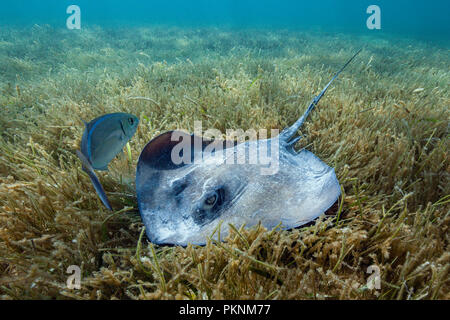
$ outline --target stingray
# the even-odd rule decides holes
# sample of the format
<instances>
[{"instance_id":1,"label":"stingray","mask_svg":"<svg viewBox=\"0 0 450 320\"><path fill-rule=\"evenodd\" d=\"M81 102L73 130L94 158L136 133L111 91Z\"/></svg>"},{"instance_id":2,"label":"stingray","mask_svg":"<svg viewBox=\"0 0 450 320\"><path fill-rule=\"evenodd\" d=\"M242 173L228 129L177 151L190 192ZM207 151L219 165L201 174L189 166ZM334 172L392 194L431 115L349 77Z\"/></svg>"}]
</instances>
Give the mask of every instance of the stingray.
<instances>
[{"instance_id":1,"label":"stingray","mask_svg":"<svg viewBox=\"0 0 450 320\"><path fill-rule=\"evenodd\" d=\"M281 224L283 228L292 229L312 221L322 214L336 202L340 194L340 186L334 170L308 150L294 151L294 145L302 136L295 137L297 132L332 83L361 50L359 50L334 76L317 97L315 97L303 115L291 126L285 129L278 135L269 139L262 139L238 143L234 141L213 140L180 131L170 131L157 136L146 145L140 155L136 171L136 188L139 211L146 228L146 234L150 241L157 244L169 244L186 246L188 243L204 245L209 237L219 238L218 226L221 240L229 233L229 225L250 227L260 223L269 230ZM268 154L275 154L271 162L261 160Z\"/></svg>"}]
</instances>

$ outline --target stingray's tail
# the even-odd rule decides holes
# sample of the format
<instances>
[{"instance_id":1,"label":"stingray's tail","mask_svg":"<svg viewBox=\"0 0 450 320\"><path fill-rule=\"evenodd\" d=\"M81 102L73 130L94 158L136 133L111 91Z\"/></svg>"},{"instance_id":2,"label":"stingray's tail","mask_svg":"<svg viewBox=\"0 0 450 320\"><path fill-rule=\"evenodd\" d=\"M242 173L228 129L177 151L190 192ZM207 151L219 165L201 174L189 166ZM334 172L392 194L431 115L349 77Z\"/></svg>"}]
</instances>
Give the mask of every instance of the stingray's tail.
<instances>
[{"instance_id":1,"label":"stingray's tail","mask_svg":"<svg viewBox=\"0 0 450 320\"><path fill-rule=\"evenodd\" d=\"M82 162L82 169L87 173L90 178L93 185L99 197L103 203L106 207L108 209L112 211L112 207L111 206L104 190L101 184L92 167L86 157L78 150L75 151Z\"/></svg>"},{"instance_id":2,"label":"stingray's tail","mask_svg":"<svg viewBox=\"0 0 450 320\"><path fill-rule=\"evenodd\" d=\"M321 92L318 96L314 97L311 103L303 115L291 126L287 128L280 133L280 138L283 142L291 144L290 141L297 131L303 124L305 120L309 114L314 108L316 106L331 84L339 75L352 60L360 53L362 49L359 49L345 64L333 77L330 81Z\"/></svg>"}]
</instances>

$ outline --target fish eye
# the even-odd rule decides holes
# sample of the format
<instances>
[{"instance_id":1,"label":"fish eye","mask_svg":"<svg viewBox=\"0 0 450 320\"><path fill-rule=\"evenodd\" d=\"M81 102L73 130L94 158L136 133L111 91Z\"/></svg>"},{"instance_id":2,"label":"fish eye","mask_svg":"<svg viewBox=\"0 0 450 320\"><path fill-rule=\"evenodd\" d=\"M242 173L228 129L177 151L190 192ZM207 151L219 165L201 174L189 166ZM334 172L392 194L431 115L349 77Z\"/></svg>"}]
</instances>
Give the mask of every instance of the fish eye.
<instances>
[{"instance_id":1,"label":"fish eye","mask_svg":"<svg viewBox=\"0 0 450 320\"><path fill-rule=\"evenodd\" d=\"M134 119L130 117L129 119L128 117L128 121L130 125L133 125L134 123Z\"/></svg>"}]
</instances>

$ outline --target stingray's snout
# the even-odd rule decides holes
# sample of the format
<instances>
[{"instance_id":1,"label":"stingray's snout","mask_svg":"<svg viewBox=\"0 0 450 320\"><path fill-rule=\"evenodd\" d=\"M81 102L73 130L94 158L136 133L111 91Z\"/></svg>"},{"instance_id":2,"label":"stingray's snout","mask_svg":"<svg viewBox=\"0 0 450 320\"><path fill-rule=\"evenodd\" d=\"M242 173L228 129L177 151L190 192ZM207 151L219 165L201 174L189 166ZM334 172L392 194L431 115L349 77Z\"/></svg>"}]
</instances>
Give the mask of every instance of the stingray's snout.
<instances>
[{"instance_id":1,"label":"stingray's snout","mask_svg":"<svg viewBox=\"0 0 450 320\"><path fill-rule=\"evenodd\" d=\"M160 245L172 244L179 245L186 245L189 239L199 231L197 225L190 219L185 219L183 214L179 212L174 212L169 214L169 212L165 210L142 210L142 215L146 229L146 233L149 240L153 243Z\"/></svg>"}]
</instances>

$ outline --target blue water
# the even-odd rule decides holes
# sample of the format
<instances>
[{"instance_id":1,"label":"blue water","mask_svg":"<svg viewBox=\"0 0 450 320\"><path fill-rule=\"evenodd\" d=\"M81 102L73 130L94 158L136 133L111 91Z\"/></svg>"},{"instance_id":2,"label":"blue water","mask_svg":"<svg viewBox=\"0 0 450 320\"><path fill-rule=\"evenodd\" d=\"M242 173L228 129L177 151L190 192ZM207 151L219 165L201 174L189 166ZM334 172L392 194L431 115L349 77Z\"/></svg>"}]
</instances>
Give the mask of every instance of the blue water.
<instances>
[{"instance_id":1,"label":"blue water","mask_svg":"<svg viewBox=\"0 0 450 320\"><path fill-rule=\"evenodd\" d=\"M182 26L225 26L229 28L271 28L316 29L327 32L348 32L374 34L399 34L406 37L414 37L446 41L450 39L450 0L421 1L415 0L330 0L312 1L290 0L129 0L106 0L15 0L13 1L0 1L0 26L11 25L47 24L64 27L68 16L66 8L73 3L81 8L82 26L96 25L103 26L169 25ZM366 12L368 5L378 5L381 10L381 30L369 30L366 25L366 21L369 16Z\"/></svg>"}]
</instances>

